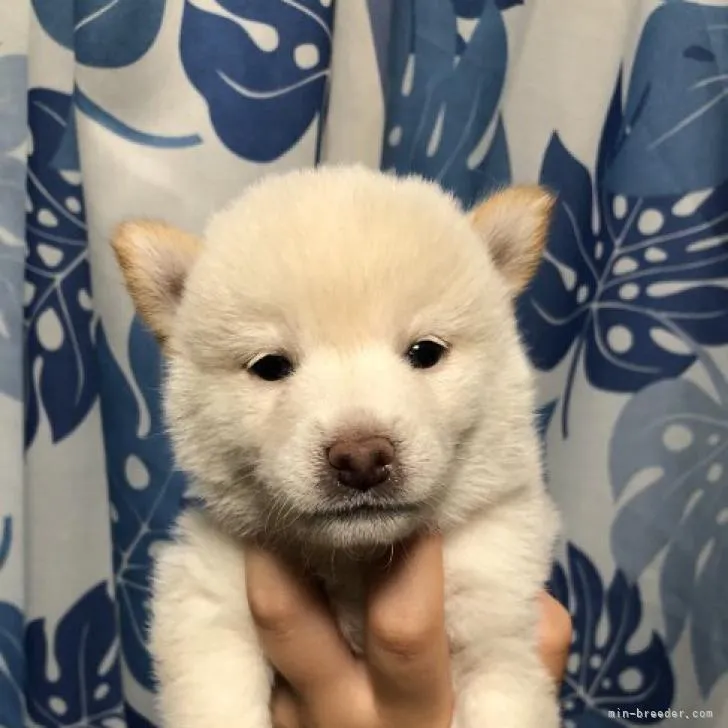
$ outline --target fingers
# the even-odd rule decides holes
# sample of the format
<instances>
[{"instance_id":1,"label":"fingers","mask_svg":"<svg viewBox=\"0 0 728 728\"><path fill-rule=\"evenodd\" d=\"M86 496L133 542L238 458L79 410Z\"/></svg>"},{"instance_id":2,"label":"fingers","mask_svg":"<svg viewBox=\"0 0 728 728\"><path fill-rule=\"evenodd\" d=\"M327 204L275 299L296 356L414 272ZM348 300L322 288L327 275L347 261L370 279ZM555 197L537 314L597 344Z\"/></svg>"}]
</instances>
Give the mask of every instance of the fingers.
<instances>
[{"instance_id":1,"label":"fingers","mask_svg":"<svg viewBox=\"0 0 728 728\"><path fill-rule=\"evenodd\" d=\"M541 658L549 673L556 683L561 683L564 677L568 660L572 634L572 624L570 614L562 604L547 592L543 591L540 597L541 618L539 625L539 650Z\"/></svg>"},{"instance_id":2,"label":"fingers","mask_svg":"<svg viewBox=\"0 0 728 728\"><path fill-rule=\"evenodd\" d=\"M299 716L299 706L295 697L291 691L283 687L279 687L274 691L271 706L271 710L272 728L306 728L300 723Z\"/></svg>"},{"instance_id":3,"label":"fingers","mask_svg":"<svg viewBox=\"0 0 728 728\"><path fill-rule=\"evenodd\" d=\"M266 655L294 689L276 689L271 707L274 728L307 728L309 717L314 725L342 725L354 717L356 724L396 725L401 728L450 725L453 706L448 647L444 624L444 585L441 540L429 535L413 542L371 586L367 622L367 670L352 656L328 610L315 593L274 556L251 548L246 554L246 581L250 606ZM539 650L542 660L555 682L561 682L565 673L573 627L567 610L545 591L540 598Z\"/></svg>"},{"instance_id":4,"label":"fingers","mask_svg":"<svg viewBox=\"0 0 728 728\"><path fill-rule=\"evenodd\" d=\"M323 688L327 691L350 676L357 667L354 659L339 633L328 610L312 589L301 580L277 557L261 550L250 548L245 555L247 597L253 618L256 624L262 647L269 660L299 695L319 695Z\"/></svg>"},{"instance_id":5,"label":"fingers","mask_svg":"<svg viewBox=\"0 0 728 728\"><path fill-rule=\"evenodd\" d=\"M373 686L381 711L386 714L385 725L439 725L438 716L442 716L442 725L448 725L452 711L449 651L444 622L444 583L441 539L436 536L426 536L409 545L387 572L371 586L368 613L366 653Z\"/></svg>"}]
</instances>

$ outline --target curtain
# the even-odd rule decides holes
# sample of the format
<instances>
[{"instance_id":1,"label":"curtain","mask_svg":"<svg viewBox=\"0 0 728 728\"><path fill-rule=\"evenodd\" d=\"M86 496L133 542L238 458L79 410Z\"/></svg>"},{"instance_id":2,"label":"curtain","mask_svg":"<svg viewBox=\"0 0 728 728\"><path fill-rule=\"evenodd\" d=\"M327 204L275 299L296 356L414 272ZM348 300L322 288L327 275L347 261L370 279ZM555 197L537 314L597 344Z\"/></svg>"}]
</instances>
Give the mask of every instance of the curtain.
<instances>
[{"instance_id":1,"label":"curtain","mask_svg":"<svg viewBox=\"0 0 728 728\"><path fill-rule=\"evenodd\" d=\"M276 170L326 163L354 162L434 178L468 205L496 187L511 182L542 182L560 197L543 264L516 308L539 381L539 419L551 490L563 514L564 532L550 587L573 613L574 633L562 699L565 727L594 728L701 720L700 725L728 726L728 3L639 0L371 0L258 0L14 0L0 4L0 726L133 727L155 725L152 678L145 640L149 564L185 499L184 477L174 467L160 414L160 351L134 316L107 241L121 219L150 215L198 232L209 214L255 179Z\"/></svg>"}]
</instances>

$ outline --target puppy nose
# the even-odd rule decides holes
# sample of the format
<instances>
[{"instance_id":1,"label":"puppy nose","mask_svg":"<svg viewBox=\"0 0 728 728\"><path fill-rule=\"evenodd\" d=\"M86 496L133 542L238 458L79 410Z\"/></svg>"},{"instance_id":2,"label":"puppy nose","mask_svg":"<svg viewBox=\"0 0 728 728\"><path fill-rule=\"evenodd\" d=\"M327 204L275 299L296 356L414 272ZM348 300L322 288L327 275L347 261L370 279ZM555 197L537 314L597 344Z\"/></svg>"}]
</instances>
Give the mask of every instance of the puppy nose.
<instances>
[{"instance_id":1,"label":"puppy nose","mask_svg":"<svg viewBox=\"0 0 728 728\"><path fill-rule=\"evenodd\" d=\"M328 459L330 464L337 472L338 478L342 485L361 491L366 491L385 482L390 476L389 470L395 458L395 450L391 441L383 437L367 437L356 439L343 439L335 442L328 452Z\"/></svg>"}]
</instances>

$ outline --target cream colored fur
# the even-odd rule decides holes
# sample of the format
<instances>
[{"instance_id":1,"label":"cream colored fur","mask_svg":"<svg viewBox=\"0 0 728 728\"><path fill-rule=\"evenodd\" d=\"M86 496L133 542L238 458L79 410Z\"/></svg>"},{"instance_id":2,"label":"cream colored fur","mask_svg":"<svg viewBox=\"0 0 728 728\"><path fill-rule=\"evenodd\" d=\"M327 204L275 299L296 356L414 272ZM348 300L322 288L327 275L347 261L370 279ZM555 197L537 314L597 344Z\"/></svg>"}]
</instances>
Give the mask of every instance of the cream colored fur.
<instances>
[{"instance_id":1,"label":"cream colored fur","mask_svg":"<svg viewBox=\"0 0 728 728\"><path fill-rule=\"evenodd\" d=\"M156 223L126 223L113 243L138 309L165 347L168 363L164 400L176 455L207 507L181 517L175 537L156 560L150 643L159 681L159 704L164 725L173 728L266 728L272 673L258 647L246 600L243 554L246 538L262 538L301 556L300 565L324 579L342 629L354 649L361 649L362 581L368 559L419 528L438 528L445 536L447 626L453 649L457 728L555 728L558 723L557 697L536 651L537 595L548 573L558 519L542 484L539 447L533 424L532 378L516 329L511 302L539 261L552 199L540 188L512 188L498 193L468 215L435 185L416 178L398 179L358 168L324 168L265 179L212 219L201 242ZM323 452L339 434L357 428L384 434L396 442L404 476L388 497L413 506L412 512L355 518L320 514L361 496L321 481ZM278 383L258 380L245 369L252 356L283 351L295 361L294 375ZM411 369L403 355L414 341L430 335L446 341L450 350L435 368Z\"/></svg>"}]
</instances>

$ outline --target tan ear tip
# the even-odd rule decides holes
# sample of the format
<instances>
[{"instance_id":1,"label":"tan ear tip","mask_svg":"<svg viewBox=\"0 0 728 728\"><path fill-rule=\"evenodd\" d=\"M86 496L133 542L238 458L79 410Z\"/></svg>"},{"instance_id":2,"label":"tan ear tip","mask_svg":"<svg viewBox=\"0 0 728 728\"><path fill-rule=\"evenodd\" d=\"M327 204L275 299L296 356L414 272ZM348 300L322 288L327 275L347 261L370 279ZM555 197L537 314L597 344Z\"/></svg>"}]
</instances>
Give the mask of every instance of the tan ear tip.
<instances>
[{"instance_id":1,"label":"tan ear tip","mask_svg":"<svg viewBox=\"0 0 728 728\"><path fill-rule=\"evenodd\" d=\"M138 222L133 220L126 220L116 225L113 230L111 236L111 245L117 255L121 254L126 249L129 247L133 239L138 228Z\"/></svg>"},{"instance_id":2,"label":"tan ear tip","mask_svg":"<svg viewBox=\"0 0 728 728\"><path fill-rule=\"evenodd\" d=\"M545 187L539 187L541 194L542 204L548 213L552 213L558 202L558 197L557 193Z\"/></svg>"},{"instance_id":3,"label":"tan ear tip","mask_svg":"<svg viewBox=\"0 0 728 728\"><path fill-rule=\"evenodd\" d=\"M164 224L155 220L143 219L131 219L120 222L116 225L111 236L111 245L117 256L121 257L129 255L132 249L147 241L151 234L165 228Z\"/></svg>"},{"instance_id":4,"label":"tan ear tip","mask_svg":"<svg viewBox=\"0 0 728 728\"><path fill-rule=\"evenodd\" d=\"M557 196L553 191L546 187L538 184L522 185L513 188L514 194L521 198L521 202L526 202L536 208L545 213L550 213L556 204L557 200Z\"/></svg>"}]
</instances>

